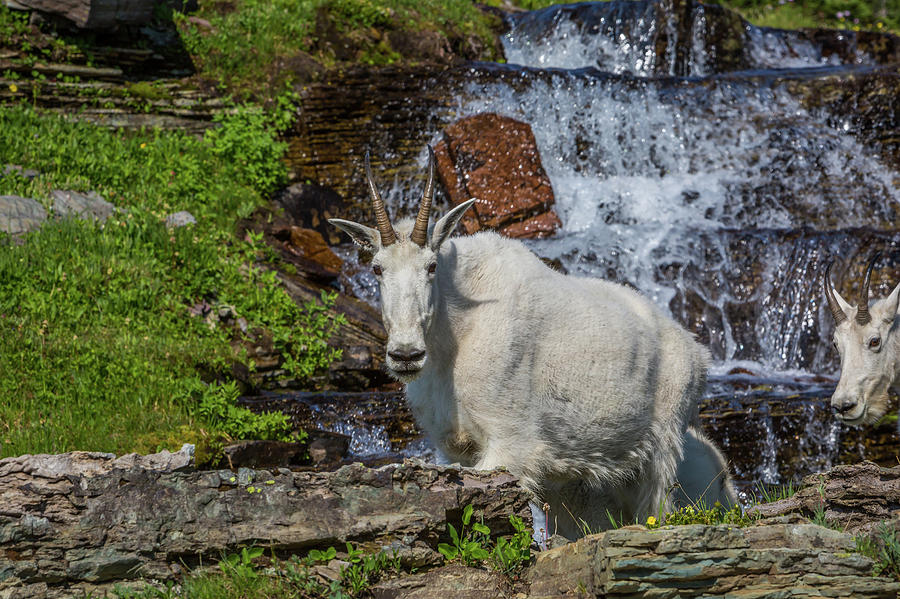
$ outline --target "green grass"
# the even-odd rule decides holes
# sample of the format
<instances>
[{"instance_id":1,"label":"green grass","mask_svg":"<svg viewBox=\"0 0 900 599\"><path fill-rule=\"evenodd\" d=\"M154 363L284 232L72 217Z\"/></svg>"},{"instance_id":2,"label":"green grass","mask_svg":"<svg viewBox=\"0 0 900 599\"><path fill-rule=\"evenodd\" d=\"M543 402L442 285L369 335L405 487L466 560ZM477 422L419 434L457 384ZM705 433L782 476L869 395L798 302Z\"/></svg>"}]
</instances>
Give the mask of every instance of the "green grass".
<instances>
[{"instance_id":1,"label":"green grass","mask_svg":"<svg viewBox=\"0 0 900 599\"><path fill-rule=\"evenodd\" d=\"M173 13L186 47L191 54L202 75L241 97L264 97L267 90L278 89L291 77L289 69L283 69L278 65L295 60L302 51L326 67L354 64L385 65L402 61L415 64L420 58L414 55L404 55L390 41L390 32L436 31L449 39L451 44L464 45L469 38L478 39L486 49L493 48L494 29L499 20L479 10L473 2L453 0L244 0L238 3L217 1L203 1L194 15L208 21L212 27L201 26L178 13ZM489 49L481 58L497 59Z\"/></svg>"},{"instance_id":2,"label":"green grass","mask_svg":"<svg viewBox=\"0 0 900 599\"><path fill-rule=\"evenodd\" d=\"M37 170L41 174L31 182L15 174L0 178L0 194L24 195L46 202L50 189L96 190L120 210L105 224L75 220L50 221L18 243L0 237L0 456L87 449L119 453L180 447L183 442L215 443L251 431L277 439L290 435L285 422L261 422L225 407L234 403L234 390L207 383L227 379L235 361L253 366L241 348L245 335L231 323L192 315L194 306L225 307L249 327L269 330L292 375L306 381L337 355L324 342L339 323L327 316L324 305L330 298L300 308L287 296L273 272L254 267L272 256L259 238L235 239L233 224L264 202L265 194L284 179L283 145L275 139L273 120L254 107L237 108L233 115L220 118L221 127L199 139L176 132L144 131L131 134L113 131L19 106L0 107L0 165L10 163ZM198 224L173 230L165 227L164 215L187 209L198 219ZM243 424L229 429L225 421L212 415L223 410Z\"/></svg>"},{"instance_id":3,"label":"green grass","mask_svg":"<svg viewBox=\"0 0 900 599\"><path fill-rule=\"evenodd\" d=\"M900 533L886 522L882 522L875 534L871 536L856 537L856 550L874 561L873 571L874 575L887 576L900 580Z\"/></svg>"},{"instance_id":4,"label":"green grass","mask_svg":"<svg viewBox=\"0 0 900 599\"><path fill-rule=\"evenodd\" d=\"M293 556L287 559L265 556L263 548L242 548L240 552L224 556L216 568L197 569L187 574L181 585L153 586L148 585L143 588L122 589L114 595L122 599L235 599L294 598L311 599L320 598L341 599L369 596L372 585L379 581L405 573L399 555L383 551L367 552L347 542L345 552L330 546L327 550L311 550L305 557ZM454 545L440 544L440 551L448 561L458 561L469 567L488 567L515 581L522 568L531 561L531 535L520 518L512 515L508 518L515 532L510 536L494 538L485 524L472 521L474 510L470 504L465 508L459 534L453 525L447 523ZM336 579L327 584L316 573L316 567L327 565L335 559L342 560Z\"/></svg>"},{"instance_id":5,"label":"green grass","mask_svg":"<svg viewBox=\"0 0 900 599\"><path fill-rule=\"evenodd\" d=\"M402 572L399 557L384 551L366 553L347 542L347 553L339 553L332 547L325 551L313 550L305 557L292 556L284 560L264 555L264 550L258 547L244 548L238 553L224 556L216 568L198 569L188 573L181 585L170 583L164 586L146 585L142 588L120 589L112 595L121 599L314 599L318 598L341 599L365 596L372 584ZM329 563L336 557L348 563L339 569L337 579L327 583L315 574L315 568Z\"/></svg>"}]
</instances>

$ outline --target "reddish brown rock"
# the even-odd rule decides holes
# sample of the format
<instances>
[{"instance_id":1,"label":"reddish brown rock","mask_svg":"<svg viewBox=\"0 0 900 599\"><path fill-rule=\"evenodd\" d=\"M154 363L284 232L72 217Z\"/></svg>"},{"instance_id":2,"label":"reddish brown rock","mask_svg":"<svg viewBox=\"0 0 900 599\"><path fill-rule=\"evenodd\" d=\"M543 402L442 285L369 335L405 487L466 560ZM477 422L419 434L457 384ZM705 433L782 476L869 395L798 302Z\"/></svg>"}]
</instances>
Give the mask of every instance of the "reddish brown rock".
<instances>
[{"instance_id":1,"label":"reddish brown rock","mask_svg":"<svg viewBox=\"0 0 900 599\"><path fill-rule=\"evenodd\" d=\"M479 199L474 208L461 222L468 234L484 228L495 229L510 237L545 237L554 233L561 223L552 209L554 197L550 180L542 166L534 136L528 124L492 113L483 113L457 121L444 130L444 138L435 148L439 175L454 206L472 197Z\"/></svg>"},{"instance_id":2,"label":"reddish brown rock","mask_svg":"<svg viewBox=\"0 0 900 599\"><path fill-rule=\"evenodd\" d=\"M298 269L322 280L333 280L339 277L343 262L330 248L321 234L317 230L293 226L273 229L273 236L283 242L285 249L299 260L294 260Z\"/></svg>"}]
</instances>

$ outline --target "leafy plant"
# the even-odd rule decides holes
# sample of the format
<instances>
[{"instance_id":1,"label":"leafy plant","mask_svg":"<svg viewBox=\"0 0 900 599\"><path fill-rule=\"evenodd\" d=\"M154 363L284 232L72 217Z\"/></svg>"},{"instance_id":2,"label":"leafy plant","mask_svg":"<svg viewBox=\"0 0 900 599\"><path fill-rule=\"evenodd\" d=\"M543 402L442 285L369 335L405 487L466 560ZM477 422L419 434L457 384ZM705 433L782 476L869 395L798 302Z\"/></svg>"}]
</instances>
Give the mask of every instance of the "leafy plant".
<instances>
[{"instance_id":1,"label":"leafy plant","mask_svg":"<svg viewBox=\"0 0 900 599\"><path fill-rule=\"evenodd\" d=\"M495 545L491 552L490 560L491 568L509 577L531 560L532 535L527 529L522 519L514 515L510 515L510 523L514 531L513 535L508 539L501 537L496 540Z\"/></svg>"},{"instance_id":2,"label":"leafy plant","mask_svg":"<svg viewBox=\"0 0 900 599\"><path fill-rule=\"evenodd\" d=\"M462 516L462 526L459 533L451 522L446 525L454 545L443 543L438 544L438 550L448 560L452 561L458 558L467 566L473 566L488 558L490 554L484 546L489 541L490 529L482 523L471 523L474 507L470 504L464 508ZM466 530L466 526L470 526L470 531Z\"/></svg>"},{"instance_id":3,"label":"leafy plant","mask_svg":"<svg viewBox=\"0 0 900 599\"><path fill-rule=\"evenodd\" d=\"M882 522L879 527L874 537L864 536L855 537L856 550L874 561L873 571L874 575L886 575L900 580L900 534L888 522Z\"/></svg>"},{"instance_id":4,"label":"leafy plant","mask_svg":"<svg viewBox=\"0 0 900 599\"><path fill-rule=\"evenodd\" d=\"M337 553L336 549L333 546L323 551L315 549L311 550L308 555L309 559L314 563L327 563L336 557Z\"/></svg>"},{"instance_id":5,"label":"leafy plant","mask_svg":"<svg viewBox=\"0 0 900 599\"><path fill-rule=\"evenodd\" d=\"M260 557L264 551L261 547L243 547L239 553L227 555L220 561L219 566L223 572L236 578L251 580L255 580L259 577L253 565L253 560Z\"/></svg>"},{"instance_id":6,"label":"leafy plant","mask_svg":"<svg viewBox=\"0 0 900 599\"><path fill-rule=\"evenodd\" d=\"M473 522L474 507L470 504L464 508L462 516L462 526L458 532L451 522L446 525L453 544L442 543L438 544L438 550L449 562L458 559L468 566L477 566L485 562L493 569L506 575L511 575L531 559L531 551L532 537L521 518L514 515L510 515L510 523L514 531L513 535L508 539L502 537L492 542L490 528L482 522Z\"/></svg>"},{"instance_id":7,"label":"leafy plant","mask_svg":"<svg viewBox=\"0 0 900 599\"><path fill-rule=\"evenodd\" d=\"M400 569L400 561L395 551L391 556L383 551L372 554L367 554L347 543L348 560L351 564L341 569L341 577L343 585L353 597L363 593L376 581L389 571L396 571Z\"/></svg>"}]
</instances>

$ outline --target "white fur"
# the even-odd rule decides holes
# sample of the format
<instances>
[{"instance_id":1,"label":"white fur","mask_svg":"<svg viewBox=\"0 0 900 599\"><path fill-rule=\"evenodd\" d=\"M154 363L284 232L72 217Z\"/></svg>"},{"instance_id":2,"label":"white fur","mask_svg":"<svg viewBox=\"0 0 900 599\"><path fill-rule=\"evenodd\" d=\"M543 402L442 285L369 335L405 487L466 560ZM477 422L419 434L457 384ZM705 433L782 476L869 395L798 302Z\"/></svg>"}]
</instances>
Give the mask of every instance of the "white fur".
<instances>
[{"instance_id":1,"label":"white fur","mask_svg":"<svg viewBox=\"0 0 900 599\"><path fill-rule=\"evenodd\" d=\"M565 276L547 267L520 242L487 231L443 242L472 201L460 205L436 223L429 243L423 249L409 241L412 220L396 224L397 242L383 248L377 231L349 221L331 221L374 251L373 264L379 267L385 326L389 334L387 366L390 373L407 383L407 398L417 421L444 455L464 465L484 469L507 467L542 502L550 503L551 531L573 538L583 535L583 524L594 530L609 527L608 514L630 523L669 508L688 424L696 421L697 401L705 385L709 352L651 302L630 288L602 280ZM694 435L688 445L700 454L688 460L716 464L710 480L689 485L702 494L721 471L721 455ZM391 353L424 351L424 357L414 360L392 359ZM435 274L426 273L431 262L436 262Z\"/></svg>"},{"instance_id":2,"label":"white fur","mask_svg":"<svg viewBox=\"0 0 900 599\"><path fill-rule=\"evenodd\" d=\"M862 326L854 319L858 308L850 304L832 287L832 291L847 319L835 327L833 341L841 357L841 376L831 400L831 405L838 409L840 418L850 425L873 424L885 414L889 403L888 390L900 386L900 320L897 316L900 299L900 283L889 296L876 301L869 307L871 322ZM875 338L880 340L878 347L872 348L869 344Z\"/></svg>"}]
</instances>

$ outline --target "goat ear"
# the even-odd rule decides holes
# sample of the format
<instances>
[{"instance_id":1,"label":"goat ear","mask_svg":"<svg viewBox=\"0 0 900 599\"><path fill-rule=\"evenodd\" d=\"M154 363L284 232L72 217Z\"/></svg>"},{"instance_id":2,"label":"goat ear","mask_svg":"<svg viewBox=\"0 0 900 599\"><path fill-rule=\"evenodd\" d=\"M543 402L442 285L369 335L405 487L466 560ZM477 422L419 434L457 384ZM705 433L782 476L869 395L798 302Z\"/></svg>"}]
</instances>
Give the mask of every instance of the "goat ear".
<instances>
[{"instance_id":1,"label":"goat ear","mask_svg":"<svg viewBox=\"0 0 900 599\"><path fill-rule=\"evenodd\" d=\"M381 248L381 241L379 231L355 222L334 218L327 221L350 235L352 239L356 244L369 251L374 252Z\"/></svg>"},{"instance_id":2,"label":"goat ear","mask_svg":"<svg viewBox=\"0 0 900 599\"><path fill-rule=\"evenodd\" d=\"M456 206L435 223L431 237L431 249L436 252L454 229L466 210L478 200L474 199L470 199Z\"/></svg>"},{"instance_id":3,"label":"goat ear","mask_svg":"<svg viewBox=\"0 0 900 599\"><path fill-rule=\"evenodd\" d=\"M856 309L847 302L839 293L835 288L833 284L829 280L828 284L830 285L836 299L841 309L848 318L852 318L855 313L856 313Z\"/></svg>"},{"instance_id":4,"label":"goat ear","mask_svg":"<svg viewBox=\"0 0 900 599\"><path fill-rule=\"evenodd\" d=\"M883 317L886 322L893 322L898 314L898 308L900 308L900 284L898 284L887 298L884 299L884 309L885 311Z\"/></svg>"}]
</instances>

